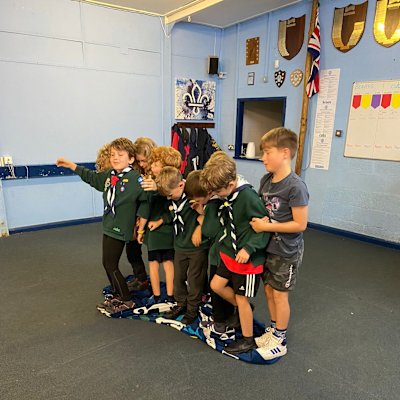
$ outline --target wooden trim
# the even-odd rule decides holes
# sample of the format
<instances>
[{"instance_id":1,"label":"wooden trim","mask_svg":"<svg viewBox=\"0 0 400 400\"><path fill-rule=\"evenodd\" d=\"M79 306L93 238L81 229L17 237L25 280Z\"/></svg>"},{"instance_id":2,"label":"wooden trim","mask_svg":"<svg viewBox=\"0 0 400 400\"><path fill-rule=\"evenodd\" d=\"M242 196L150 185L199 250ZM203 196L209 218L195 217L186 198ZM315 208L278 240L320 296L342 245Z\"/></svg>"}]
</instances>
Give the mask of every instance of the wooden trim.
<instances>
[{"instance_id":1,"label":"wooden trim","mask_svg":"<svg viewBox=\"0 0 400 400\"><path fill-rule=\"evenodd\" d=\"M303 97L301 118L299 134L299 145L297 155L295 170L296 174L300 176L301 172L303 159L305 138L307 130L308 109L309 103L309 99L306 92L307 82L310 72L312 63L312 59L311 54L307 51L306 61L305 66L304 72ZM308 36L307 39L307 46L314 30L318 6L318 0L313 0L310 23Z\"/></svg>"},{"instance_id":2,"label":"wooden trim","mask_svg":"<svg viewBox=\"0 0 400 400\"><path fill-rule=\"evenodd\" d=\"M176 125L180 128L207 128L211 129L215 128L215 123L211 123L195 122L177 122Z\"/></svg>"}]
</instances>

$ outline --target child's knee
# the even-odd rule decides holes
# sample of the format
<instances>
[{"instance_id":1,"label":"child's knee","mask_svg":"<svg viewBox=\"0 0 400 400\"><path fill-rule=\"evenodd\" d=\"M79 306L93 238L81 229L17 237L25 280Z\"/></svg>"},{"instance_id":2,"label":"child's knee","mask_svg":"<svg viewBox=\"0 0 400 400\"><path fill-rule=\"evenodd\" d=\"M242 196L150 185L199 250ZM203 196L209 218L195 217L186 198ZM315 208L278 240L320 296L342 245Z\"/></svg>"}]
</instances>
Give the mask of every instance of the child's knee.
<instances>
[{"instance_id":1,"label":"child's knee","mask_svg":"<svg viewBox=\"0 0 400 400\"><path fill-rule=\"evenodd\" d=\"M219 280L214 277L211 281L210 283L210 287L213 292L218 293L223 287L220 282L217 281Z\"/></svg>"}]
</instances>

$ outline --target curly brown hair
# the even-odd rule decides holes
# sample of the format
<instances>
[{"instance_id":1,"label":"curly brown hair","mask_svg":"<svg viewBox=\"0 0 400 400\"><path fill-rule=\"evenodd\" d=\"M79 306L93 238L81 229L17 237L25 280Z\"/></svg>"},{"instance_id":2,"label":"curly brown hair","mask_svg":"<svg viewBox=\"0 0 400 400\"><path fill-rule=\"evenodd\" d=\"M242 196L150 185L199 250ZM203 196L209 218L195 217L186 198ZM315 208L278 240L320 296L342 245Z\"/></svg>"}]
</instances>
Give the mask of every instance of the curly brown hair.
<instances>
[{"instance_id":1,"label":"curly brown hair","mask_svg":"<svg viewBox=\"0 0 400 400\"><path fill-rule=\"evenodd\" d=\"M97 156L95 164L96 166L96 171L101 172L112 168L110 161L111 151L111 147L109 143L107 143L100 148L97 153Z\"/></svg>"},{"instance_id":2,"label":"curly brown hair","mask_svg":"<svg viewBox=\"0 0 400 400\"><path fill-rule=\"evenodd\" d=\"M180 169L182 161L180 152L173 148L169 146L160 146L155 148L154 148L150 156L149 163L150 165L155 162L160 161L163 167L168 166L174 167Z\"/></svg>"},{"instance_id":3,"label":"curly brown hair","mask_svg":"<svg viewBox=\"0 0 400 400\"><path fill-rule=\"evenodd\" d=\"M110 145L110 149L113 148L116 150L122 150L127 151L128 154L130 158L134 158L135 156L135 148L133 142L129 139L125 137L121 137L123 138L118 138L112 141L109 145Z\"/></svg>"}]
</instances>

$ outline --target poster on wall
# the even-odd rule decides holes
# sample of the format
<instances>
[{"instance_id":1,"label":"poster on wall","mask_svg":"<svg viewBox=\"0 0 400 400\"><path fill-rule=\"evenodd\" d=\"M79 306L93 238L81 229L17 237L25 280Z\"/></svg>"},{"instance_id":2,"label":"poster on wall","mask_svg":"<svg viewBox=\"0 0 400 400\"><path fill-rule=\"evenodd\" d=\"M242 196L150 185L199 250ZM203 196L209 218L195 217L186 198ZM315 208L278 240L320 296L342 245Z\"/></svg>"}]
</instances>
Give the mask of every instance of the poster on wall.
<instances>
[{"instance_id":1,"label":"poster on wall","mask_svg":"<svg viewBox=\"0 0 400 400\"><path fill-rule=\"evenodd\" d=\"M330 157L336 106L339 80L340 74L340 69L329 69L320 71L320 90L318 96L316 113L310 166L311 168L328 170L329 166Z\"/></svg>"},{"instance_id":2,"label":"poster on wall","mask_svg":"<svg viewBox=\"0 0 400 400\"><path fill-rule=\"evenodd\" d=\"M353 86L348 123L344 156L349 157L388 160L400 161L400 136L399 132L400 120L400 80L388 80L382 81L355 82Z\"/></svg>"},{"instance_id":3,"label":"poster on wall","mask_svg":"<svg viewBox=\"0 0 400 400\"><path fill-rule=\"evenodd\" d=\"M177 78L175 88L175 119L194 120L214 120L215 105L216 85L216 81L206 81L182 78Z\"/></svg>"}]
</instances>

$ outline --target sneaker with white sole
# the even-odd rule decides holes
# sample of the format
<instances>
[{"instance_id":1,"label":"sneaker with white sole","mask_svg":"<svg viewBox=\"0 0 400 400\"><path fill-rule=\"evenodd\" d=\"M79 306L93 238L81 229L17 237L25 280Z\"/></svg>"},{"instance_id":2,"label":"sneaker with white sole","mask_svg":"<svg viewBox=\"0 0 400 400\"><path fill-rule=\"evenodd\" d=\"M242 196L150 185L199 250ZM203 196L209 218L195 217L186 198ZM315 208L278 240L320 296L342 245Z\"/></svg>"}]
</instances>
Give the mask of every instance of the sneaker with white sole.
<instances>
[{"instance_id":1,"label":"sneaker with white sole","mask_svg":"<svg viewBox=\"0 0 400 400\"><path fill-rule=\"evenodd\" d=\"M257 349L258 353L262 356L264 360L272 360L284 356L287 352L286 339L277 337L273 334L271 334L270 338L266 346Z\"/></svg>"},{"instance_id":2,"label":"sneaker with white sole","mask_svg":"<svg viewBox=\"0 0 400 400\"><path fill-rule=\"evenodd\" d=\"M268 344L272 334L273 334L274 330L275 329L270 326L265 329L265 333L262 336L255 338L255 341L258 347L264 347Z\"/></svg>"}]
</instances>

